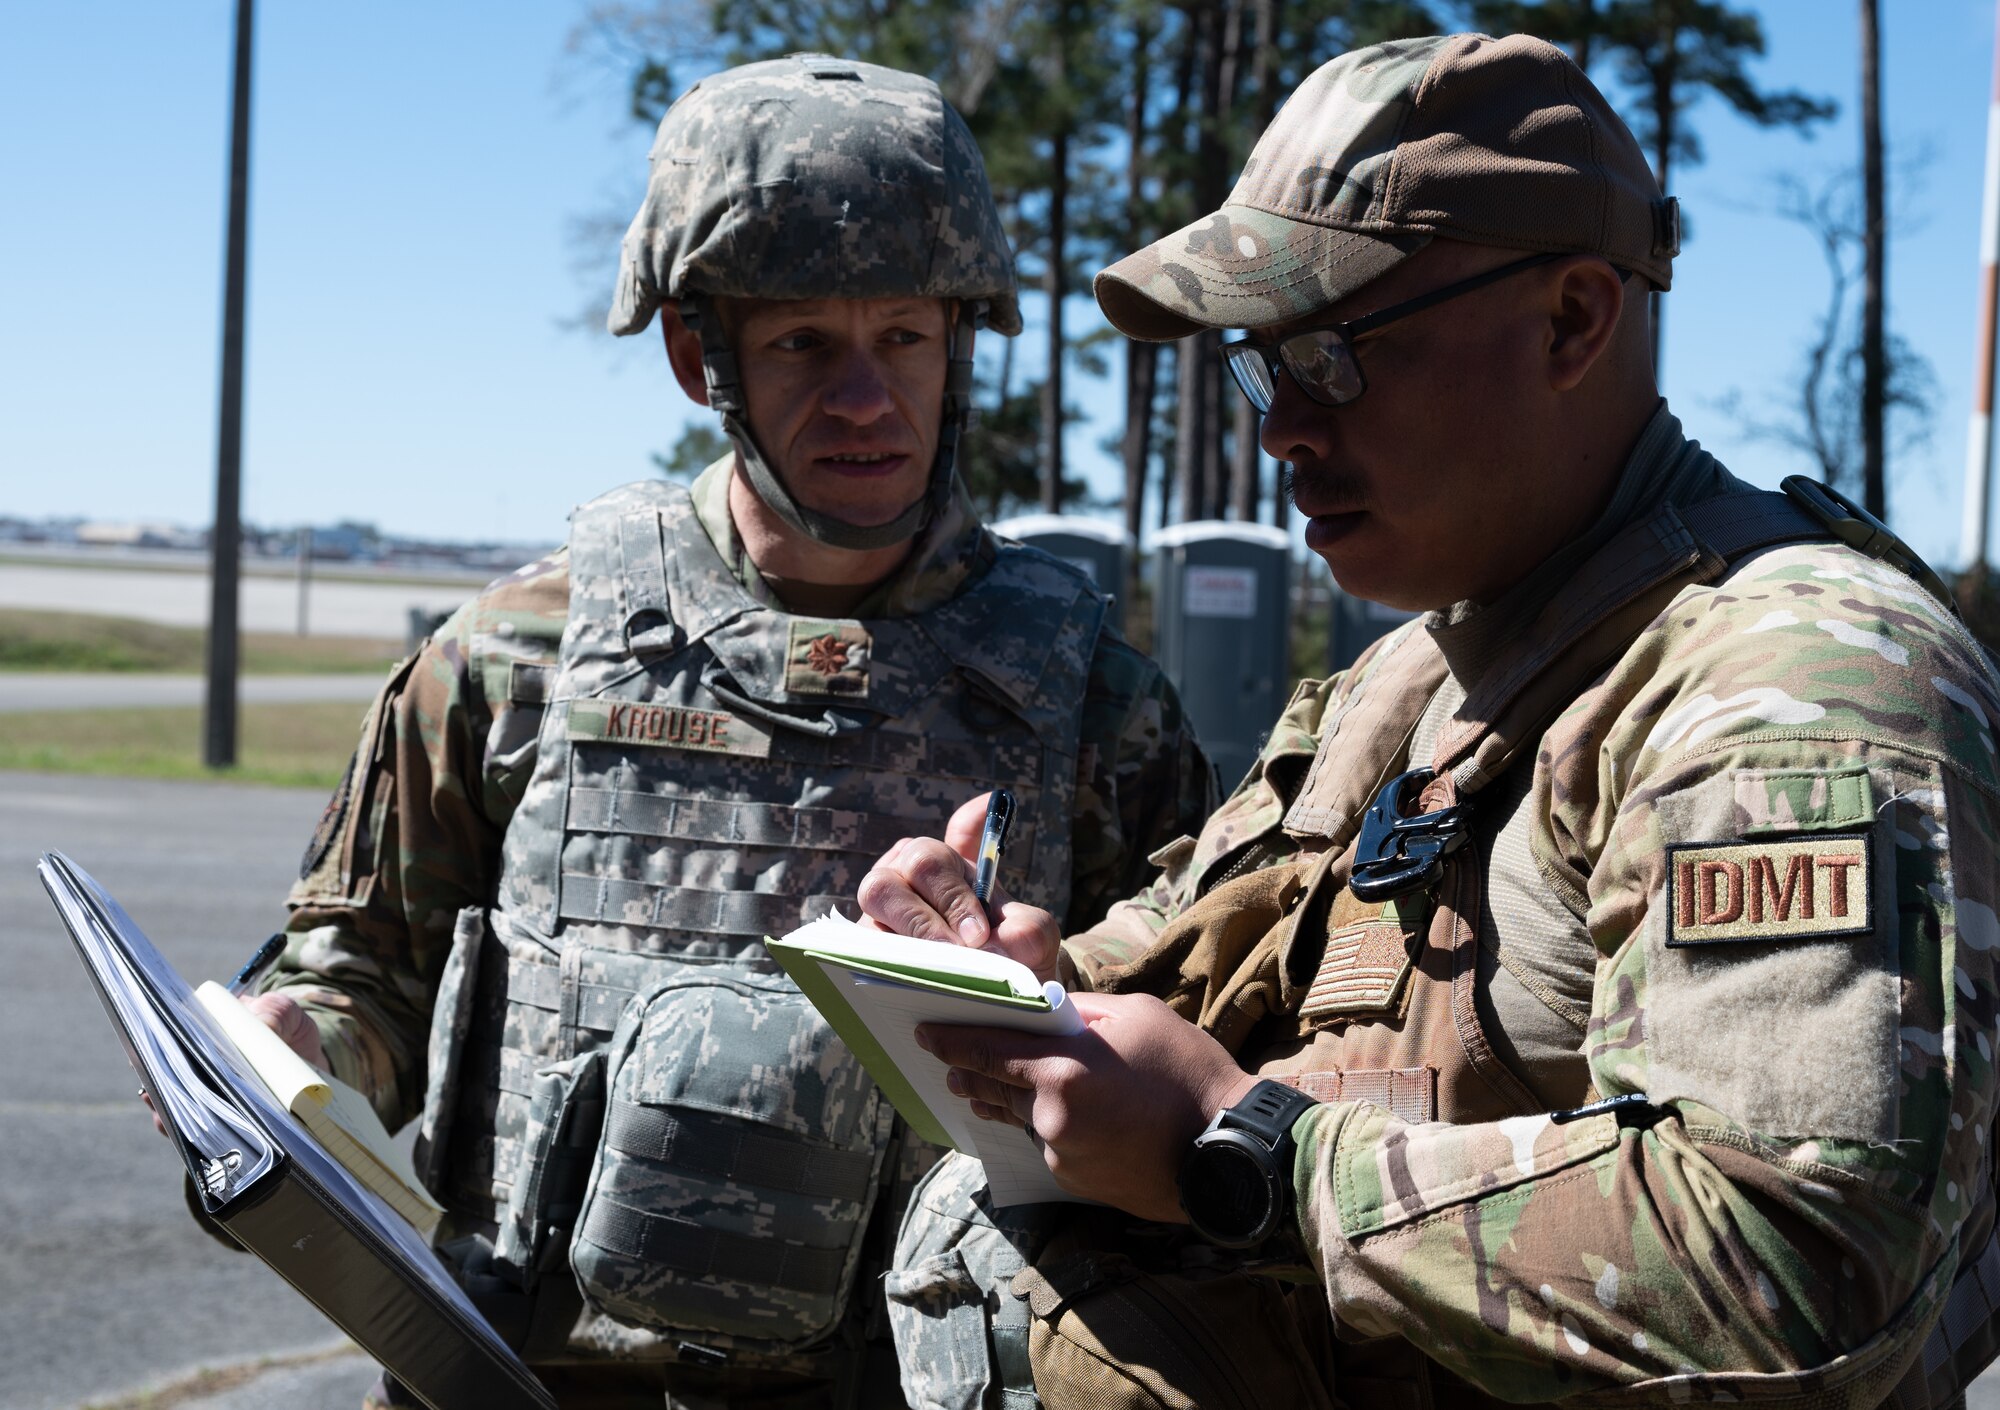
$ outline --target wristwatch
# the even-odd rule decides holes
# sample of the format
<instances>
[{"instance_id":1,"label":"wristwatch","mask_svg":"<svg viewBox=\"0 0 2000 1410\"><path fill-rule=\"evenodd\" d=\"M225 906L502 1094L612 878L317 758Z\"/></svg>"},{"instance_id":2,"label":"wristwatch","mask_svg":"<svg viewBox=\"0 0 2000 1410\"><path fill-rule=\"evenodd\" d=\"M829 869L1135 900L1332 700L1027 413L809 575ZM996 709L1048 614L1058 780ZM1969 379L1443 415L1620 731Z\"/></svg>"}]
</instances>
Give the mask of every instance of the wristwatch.
<instances>
[{"instance_id":1,"label":"wristwatch","mask_svg":"<svg viewBox=\"0 0 2000 1410\"><path fill-rule=\"evenodd\" d=\"M1294 1122L1316 1099L1286 1084L1264 1079L1236 1104L1218 1113L1184 1159L1177 1179L1181 1202L1196 1232L1212 1243L1229 1248L1249 1248L1276 1233L1291 1204Z\"/></svg>"}]
</instances>

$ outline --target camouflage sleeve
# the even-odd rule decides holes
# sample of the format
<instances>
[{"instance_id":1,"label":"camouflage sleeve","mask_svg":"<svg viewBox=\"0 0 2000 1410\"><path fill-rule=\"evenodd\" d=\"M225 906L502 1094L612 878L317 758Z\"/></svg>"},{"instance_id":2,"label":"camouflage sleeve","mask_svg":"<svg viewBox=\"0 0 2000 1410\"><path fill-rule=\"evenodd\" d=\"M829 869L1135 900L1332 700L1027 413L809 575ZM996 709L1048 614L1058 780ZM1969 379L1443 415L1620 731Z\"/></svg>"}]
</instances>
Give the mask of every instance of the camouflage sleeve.
<instances>
[{"instance_id":1,"label":"camouflage sleeve","mask_svg":"<svg viewBox=\"0 0 2000 1410\"><path fill-rule=\"evenodd\" d=\"M1096 974L1107 966L1125 964L1148 947L1159 932L1206 888L1229 874L1280 859L1290 848L1279 827L1317 747L1317 727L1343 679L1302 681L1246 777L1212 815L1182 821L1146 854L1148 879L1142 889L1124 888L1101 921L1064 942L1064 979L1080 988L1093 988Z\"/></svg>"},{"instance_id":2,"label":"camouflage sleeve","mask_svg":"<svg viewBox=\"0 0 2000 1410\"><path fill-rule=\"evenodd\" d=\"M1646 638L1544 740L1535 801L1549 821L1537 848L1550 884L1581 901L1600 954L1585 1053L1600 1097L1635 1096L1636 1108L1560 1122L1545 1114L1469 1126L1408 1126L1372 1105L1325 1104L1300 1119L1295 1184L1300 1231L1338 1315L1359 1333L1406 1335L1454 1371L1505 1400L1552 1400L1643 1384L1664 1399L1742 1399L1843 1390L1854 1404L1875 1403L1934 1319L1956 1270L1978 1255L1993 1215L1986 1158L1993 1118L2000 821L1992 729L2000 698L1978 648L1906 583L1849 555L1818 548L1767 555L1751 580L1671 609L1687 631Z\"/></svg>"},{"instance_id":3,"label":"camouflage sleeve","mask_svg":"<svg viewBox=\"0 0 2000 1410\"><path fill-rule=\"evenodd\" d=\"M1083 704L1072 833L1072 897L1064 929L1081 929L1098 922L1113 903L1133 893L1152 877L1151 855L1174 838L1198 830L1215 805L1214 774L1174 689L1156 663L1108 629L1098 640Z\"/></svg>"},{"instance_id":4,"label":"camouflage sleeve","mask_svg":"<svg viewBox=\"0 0 2000 1410\"><path fill-rule=\"evenodd\" d=\"M289 899L289 946L267 986L295 996L315 1021L335 1074L369 1095L392 1131L421 1110L432 1002L459 909L491 902L497 875L500 839L532 771L542 695L567 614L567 561L559 554L499 581L452 616L388 681L366 715L359 747L320 821Z\"/></svg>"}]
</instances>

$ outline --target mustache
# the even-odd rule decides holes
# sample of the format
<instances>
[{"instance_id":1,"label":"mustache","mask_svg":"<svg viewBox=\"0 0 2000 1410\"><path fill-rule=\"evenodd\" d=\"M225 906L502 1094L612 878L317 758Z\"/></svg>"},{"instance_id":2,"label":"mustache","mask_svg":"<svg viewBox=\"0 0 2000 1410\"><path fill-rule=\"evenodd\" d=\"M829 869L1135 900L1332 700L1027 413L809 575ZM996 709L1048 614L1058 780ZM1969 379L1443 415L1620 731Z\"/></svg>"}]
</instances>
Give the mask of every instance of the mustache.
<instances>
[{"instance_id":1,"label":"mustache","mask_svg":"<svg viewBox=\"0 0 2000 1410\"><path fill-rule=\"evenodd\" d=\"M1333 468L1317 464L1305 465L1295 462L1282 462L1282 492L1294 508L1309 514L1314 510L1320 513L1350 512L1364 506L1367 497L1364 484L1360 479ZM1310 510L1299 504L1302 497L1312 506Z\"/></svg>"}]
</instances>

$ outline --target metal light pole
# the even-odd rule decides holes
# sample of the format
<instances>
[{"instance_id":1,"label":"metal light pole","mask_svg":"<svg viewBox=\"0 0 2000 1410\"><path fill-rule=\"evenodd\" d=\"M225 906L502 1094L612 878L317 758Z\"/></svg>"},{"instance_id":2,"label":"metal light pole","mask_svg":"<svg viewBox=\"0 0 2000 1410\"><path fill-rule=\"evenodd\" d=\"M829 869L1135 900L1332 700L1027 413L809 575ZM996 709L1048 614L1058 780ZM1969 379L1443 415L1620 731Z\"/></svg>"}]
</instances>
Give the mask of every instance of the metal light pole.
<instances>
[{"instance_id":1,"label":"metal light pole","mask_svg":"<svg viewBox=\"0 0 2000 1410\"><path fill-rule=\"evenodd\" d=\"M236 17L228 223L215 512L211 537L211 603L207 647L203 758L209 768L233 766L237 755L237 690L239 637L240 497L252 49L253 0L238 0Z\"/></svg>"},{"instance_id":2,"label":"metal light pole","mask_svg":"<svg viewBox=\"0 0 2000 1410\"><path fill-rule=\"evenodd\" d=\"M296 635L303 637L308 636L308 601L311 578L311 567L313 531L310 526L299 529L297 536L297 616Z\"/></svg>"},{"instance_id":3,"label":"metal light pole","mask_svg":"<svg viewBox=\"0 0 2000 1410\"><path fill-rule=\"evenodd\" d=\"M1979 571L1986 564L1988 543L1989 491L1995 361L1996 311L2000 311L2000 0L1996 0L1994 86L1989 108L1981 238L1980 329L1976 352L1973 403L1968 436L1960 566L1966 571Z\"/></svg>"}]
</instances>

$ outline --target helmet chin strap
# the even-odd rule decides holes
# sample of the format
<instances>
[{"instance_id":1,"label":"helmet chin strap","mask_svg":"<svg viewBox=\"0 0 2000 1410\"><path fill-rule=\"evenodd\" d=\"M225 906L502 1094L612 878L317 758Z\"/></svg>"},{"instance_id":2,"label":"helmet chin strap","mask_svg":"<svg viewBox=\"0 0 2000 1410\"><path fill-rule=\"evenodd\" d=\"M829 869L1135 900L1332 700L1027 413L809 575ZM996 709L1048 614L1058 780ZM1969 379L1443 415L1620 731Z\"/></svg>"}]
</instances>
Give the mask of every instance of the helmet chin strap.
<instances>
[{"instance_id":1,"label":"helmet chin strap","mask_svg":"<svg viewBox=\"0 0 2000 1410\"><path fill-rule=\"evenodd\" d=\"M950 332L947 374L938 447L925 493L884 524L861 526L824 514L800 503L769 464L748 425L746 400L735 354L729 346L710 298L698 294L679 302L682 321L698 333L703 353L704 378L710 405L719 415L753 491L783 522L807 538L830 547L859 551L889 547L909 540L942 515L949 503L960 438L971 417L973 381L973 330L984 321L987 306L983 300L960 303Z\"/></svg>"}]
</instances>

